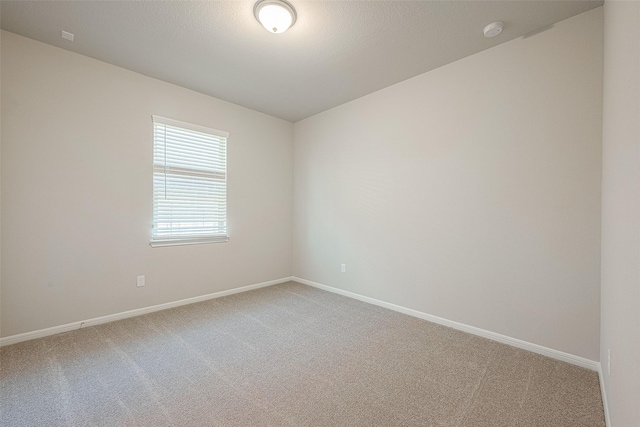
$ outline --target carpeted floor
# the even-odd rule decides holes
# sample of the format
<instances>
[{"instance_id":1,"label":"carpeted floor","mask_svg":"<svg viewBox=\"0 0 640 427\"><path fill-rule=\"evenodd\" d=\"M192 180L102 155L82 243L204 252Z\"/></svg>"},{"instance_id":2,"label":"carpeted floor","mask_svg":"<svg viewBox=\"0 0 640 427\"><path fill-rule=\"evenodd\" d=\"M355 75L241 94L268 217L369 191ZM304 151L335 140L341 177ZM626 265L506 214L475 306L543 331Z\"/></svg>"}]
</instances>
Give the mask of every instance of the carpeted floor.
<instances>
[{"instance_id":1,"label":"carpeted floor","mask_svg":"<svg viewBox=\"0 0 640 427\"><path fill-rule=\"evenodd\" d=\"M532 426L538 427L605 426L597 373L311 287L291 282L279 285L0 348L0 426L364 426Z\"/></svg>"}]
</instances>

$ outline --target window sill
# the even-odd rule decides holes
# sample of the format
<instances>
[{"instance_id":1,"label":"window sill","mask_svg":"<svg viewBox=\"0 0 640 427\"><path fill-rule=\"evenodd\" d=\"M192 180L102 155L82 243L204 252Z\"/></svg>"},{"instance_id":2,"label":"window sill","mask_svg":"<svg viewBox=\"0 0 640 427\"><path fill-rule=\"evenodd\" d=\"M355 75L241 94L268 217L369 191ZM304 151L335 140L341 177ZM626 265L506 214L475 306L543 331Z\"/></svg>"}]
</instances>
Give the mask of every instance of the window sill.
<instances>
[{"instance_id":1,"label":"window sill","mask_svg":"<svg viewBox=\"0 0 640 427\"><path fill-rule=\"evenodd\" d=\"M152 247L181 246L184 245L210 244L211 243L225 243L229 240L229 236L214 236L216 237L211 237L195 239L177 239L155 240L150 241L149 244Z\"/></svg>"}]
</instances>

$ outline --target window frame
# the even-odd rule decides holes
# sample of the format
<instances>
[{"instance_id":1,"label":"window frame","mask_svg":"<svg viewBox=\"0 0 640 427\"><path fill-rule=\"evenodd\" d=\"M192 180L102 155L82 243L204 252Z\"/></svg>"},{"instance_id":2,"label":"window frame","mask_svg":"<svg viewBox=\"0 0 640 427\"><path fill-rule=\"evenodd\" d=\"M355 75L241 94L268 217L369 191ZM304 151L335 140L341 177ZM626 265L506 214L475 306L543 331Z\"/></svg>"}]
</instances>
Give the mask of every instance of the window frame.
<instances>
[{"instance_id":1,"label":"window frame","mask_svg":"<svg viewBox=\"0 0 640 427\"><path fill-rule=\"evenodd\" d=\"M228 210L228 146L229 132L219 130L189 123L154 115L152 115L152 187L153 191L152 198L152 222L151 237L148 244L152 247L158 247L203 244L216 243L226 243L229 239ZM198 236L184 234L184 235L177 234L174 236L156 236L155 230L157 213L156 208L157 204L156 193L156 176L157 172L156 155L156 124L166 125L185 131L189 131L209 135L218 138L224 138L224 156L224 234L217 233ZM192 169L194 174L202 173L202 170ZM167 171L166 160L164 172L166 177ZM188 168L179 168L188 171ZM162 141L166 145L166 139Z\"/></svg>"}]
</instances>

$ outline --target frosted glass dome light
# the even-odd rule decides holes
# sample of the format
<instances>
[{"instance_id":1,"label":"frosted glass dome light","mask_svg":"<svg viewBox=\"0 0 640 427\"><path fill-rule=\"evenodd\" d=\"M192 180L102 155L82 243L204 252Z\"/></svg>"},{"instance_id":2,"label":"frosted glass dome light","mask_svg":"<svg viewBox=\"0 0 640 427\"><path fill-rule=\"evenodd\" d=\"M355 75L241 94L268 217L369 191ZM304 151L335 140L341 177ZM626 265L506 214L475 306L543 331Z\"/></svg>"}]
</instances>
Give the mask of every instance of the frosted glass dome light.
<instances>
[{"instance_id":1,"label":"frosted glass dome light","mask_svg":"<svg viewBox=\"0 0 640 427\"><path fill-rule=\"evenodd\" d=\"M267 31L277 34L282 33L292 26L293 26L296 21L297 16L295 10L291 4L283 0L259 0L254 7L254 15L258 21L262 24Z\"/></svg>"}]
</instances>

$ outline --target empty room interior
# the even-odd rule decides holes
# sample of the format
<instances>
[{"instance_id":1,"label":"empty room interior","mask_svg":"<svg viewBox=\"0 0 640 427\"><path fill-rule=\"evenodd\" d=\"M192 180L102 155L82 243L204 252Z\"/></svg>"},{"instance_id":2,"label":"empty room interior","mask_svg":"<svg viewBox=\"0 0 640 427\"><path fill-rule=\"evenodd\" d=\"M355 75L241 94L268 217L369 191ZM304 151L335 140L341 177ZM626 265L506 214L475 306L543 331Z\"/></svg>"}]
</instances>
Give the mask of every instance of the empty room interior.
<instances>
[{"instance_id":1,"label":"empty room interior","mask_svg":"<svg viewBox=\"0 0 640 427\"><path fill-rule=\"evenodd\" d=\"M640 427L640 1L313 1L291 0L180 1L1 1L0 6L0 426L427 426Z\"/></svg>"}]
</instances>

